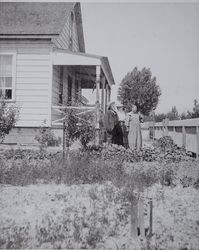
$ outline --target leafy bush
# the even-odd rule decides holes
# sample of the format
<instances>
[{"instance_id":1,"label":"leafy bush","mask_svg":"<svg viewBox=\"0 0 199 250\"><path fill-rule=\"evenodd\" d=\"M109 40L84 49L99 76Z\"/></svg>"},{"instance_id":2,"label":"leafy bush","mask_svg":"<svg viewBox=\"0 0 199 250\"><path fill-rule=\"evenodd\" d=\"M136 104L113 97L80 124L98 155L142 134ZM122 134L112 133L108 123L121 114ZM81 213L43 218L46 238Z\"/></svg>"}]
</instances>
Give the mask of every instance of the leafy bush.
<instances>
[{"instance_id":1,"label":"leafy bush","mask_svg":"<svg viewBox=\"0 0 199 250\"><path fill-rule=\"evenodd\" d=\"M67 145L69 146L75 140L79 139L81 144L82 144L83 148L87 148L88 144L94 139L95 131L95 125L94 121L95 117L94 114L81 112L83 113L82 114L78 114L79 111L71 109L66 111L65 110L66 119L67 121L65 125L66 127L66 137Z\"/></svg>"},{"instance_id":2,"label":"leafy bush","mask_svg":"<svg viewBox=\"0 0 199 250\"><path fill-rule=\"evenodd\" d=\"M59 152L55 153L49 153L46 151L41 153L41 152L37 150L27 149L23 149L17 148L19 149L12 149L4 150L0 150L0 158L6 160L7 160L10 162L21 159L26 159L30 161L34 159L34 160L41 159L49 159L53 157L54 155L59 154Z\"/></svg>"},{"instance_id":3,"label":"leafy bush","mask_svg":"<svg viewBox=\"0 0 199 250\"><path fill-rule=\"evenodd\" d=\"M40 147L40 152L45 151L48 146L58 146L59 142L59 141L55 136L52 130L51 129L51 128L45 126L45 122L44 121L44 126L40 127L40 129L39 134L35 136L35 140L39 143Z\"/></svg>"},{"instance_id":4,"label":"leafy bush","mask_svg":"<svg viewBox=\"0 0 199 250\"><path fill-rule=\"evenodd\" d=\"M84 124L86 123L82 124L79 128L79 139L83 147L84 148L86 149L87 148L89 143L94 140L95 133L95 129L94 125L90 124Z\"/></svg>"},{"instance_id":5,"label":"leafy bush","mask_svg":"<svg viewBox=\"0 0 199 250\"><path fill-rule=\"evenodd\" d=\"M0 142L1 144L4 140L6 135L9 134L10 130L13 128L17 121L19 116L19 109L15 104L7 103L6 104L5 100L1 100L0 103Z\"/></svg>"},{"instance_id":6,"label":"leafy bush","mask_svg":"<svg viewBox=\"0 0 199 250\"><path fill-rule=\"evenodd\" d=\"M167 148L168 149L172 149L175 145L173 139L169 136L165 136L160 138L159 138L157 142L159 147L165 152Z\"/></svg>"},{"instance_id":7,"label":"leafy bush","mask_svg":"<svg viewBox=\"0 0 199 250\"><path fill-rule=\"evenodd\" d=\"M165 150L165 152L161 152L163 151L157 146L153 147L154 148L149 147L145 147L143 148L139 151L130 149L130 148L127 149L122 146L120 146L113 144L105 144L103 147L101 146L97 148L92 146L87 149L91 151L93 156L100 157L104 160L116 160L116 159L123 162L138 162L142 161L153 162L153 161L160 162L177 162L186 160L190 160L190 158L183 149L179 149L174 145L172 149Z\"/></svg>"}]
</instances>

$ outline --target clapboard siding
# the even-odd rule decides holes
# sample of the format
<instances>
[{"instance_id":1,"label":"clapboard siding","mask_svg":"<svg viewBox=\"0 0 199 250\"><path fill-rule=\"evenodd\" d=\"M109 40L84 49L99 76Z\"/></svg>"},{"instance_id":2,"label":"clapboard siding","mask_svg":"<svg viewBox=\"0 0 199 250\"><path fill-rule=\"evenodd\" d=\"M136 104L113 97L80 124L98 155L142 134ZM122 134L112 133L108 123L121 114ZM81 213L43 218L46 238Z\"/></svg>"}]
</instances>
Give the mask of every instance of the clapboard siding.
<instances>
[{"instance_id":1,"label":"clapboard siding","mask_svg":"<svg viewBox=\"0 0 199 250\"><path fill-rule=\"evenodd\" d=\"M53 41L55 45L59 48L64 49L71 49L70 46L70 24L69 26L70 19L70 15L69 15L66 23L61 33L58 38L54 39ZM73 30L73 35L72 33L73 41L73 46L72 50L77 52L80 51L79 48L78 36L77 32L77 28L75 19L74 17Z\"/></svg>"},{"instance_id":2,"label":"clapboard siding","mask_svg":"<svg viewBox=\"0 0 199 250\"><path fill-rule=\"evenodd\" d=\"M16 79L17 83L22 84L37 85L43 84L48 85L48 79L46 78L37 78L35 81L35 78L30 78L16 77Z\"/></svg>"},{"instance_id":3,"label":"clapboard siding","mask_svg":"<svg viewBox=\"0 0 199 250\"><path fill-rule=\"evenodd\" d=\"M43 65L41 66L42 65L38 66L39 65L35 66L24 65L18 66L17 64L17 72L45 72L49 73L49 65L47 66L45 65L44 67Z\"/></svg>"},{"instance_id":4,"label":"clapboard siding","mask_svg":"<svg viewBox=\"0 0 199 250\"><path fill-rule=\"evenodd\" d=\"M31 90L48 90L48 85L46 84L34 84L36 85L26 83L24 84L18 83L16 87L16 90L23 90L27 89L27 86L29 86L28 89Z\"/></svg>"},{"instance_id":5,"label":"clapboard siding","mask_svg":"<svg viewBox=\"0 0 199 250\"><path fill-rule=\"evenodd\" d=\"M21 59L23 60L18 60L18 65L17 65L18 67L23 66L27 66L25 67L32 66L37 66L35 67L43 66L45 67L48 62L48 60L41 60L41 59L37 61L35 60L33 60L29 61L25 60Z\"/></svg>"},{"instance_id":6,"label":"clapboard siding","mask_svg":"<svg viewBox=\"0 0 199 250\"><path fill-rule=\"evenodd\" d=\"M41 96L45 97L46 95L46 89L38 89L40 90L36 89L31 90L33 89L17 89L16 92L16 96L37 96L37 97Z\"/></svg>"},{"instance_id":7,"label":"clapboard siding","mask_svg":"<svg viewBox=\"0 0 199 250\"><path fill-rule=\"evenodd\" d=\"M45 72L30 71L28 72L24 70L25 71L21 71L17 72L17 77L24 78L34 78L36 83L37 79L48 79L49 75L49 72L43 71Z\"/></svg>"},{"instance_id":8,"label":"clapboard siding","mask_svg":"<svg viewBox=\"0 0 199 250\"><path fill-rule=\"evenodd\" d=\"M20 95L16 96L16 100L17 104L18 102L22 103L27 102L31 102L32 106L33 109L36 102L37 103L47 103L48 105L48 99L47 95L41 96L29 96Z\"/></svg>"},{"instance_id":9,"label":"clapboard siding","mask_svg":"<svg viewBox=\"0 0 199 250\"><path fill-rule=\"evenodd\" d=\"M50 74L50 55L51 47L49 42L30 41L20 41L10 42L0 41L0 51L9 52L16 52L16 74L15 97L16 103L20 108L20 113L19 120L16 126L19 127L37 127L41 126L45 119L50 126L49 101L50 95L49 97L50 79L51 81Z\"/></svg>"},{"instance_id":10,"label":"clapboard siding","mask_svg":"<svg viewBox=\"0 0 199 250\"><path fill-rule=\"evenodd\" d=\"M33 107L33 105L32 101L27 102L29 101L24 102L18 101L18 107L19 105L20 109L25 108L28 110L28 109ZM48 103L46 102L34 102L34 110L42 108L48 108Z\"/></svg>"},{"instance_id":11,"label":"clapboard siding","mask_svg":"<svg viewBox=\"0 0 199 250\"><path fill-rule=\"evenodd\" d=\"M26 61L31 61L29 60L33 61L36 60L36 61L45 60L48 62L49 58L49 54L39 54L41 53L33 54L28 53L26 54L20 54L16 55L19 57L16 59ZM30 49L29 53L31 51Z\"/></svg>"},{"instance_id":12,"label":"clapboard siding","mask_svg":"<svg viewBox=\"0 0 199 250\"><path fill-rule=\"evenodd\" d=\"M75 28L74 26L73 40L73 50L79 52L80 51L79 47L78 36L76 24L76 21L74 24Z\"/></svg>"},{"instance_id":13,"label":"clapboard siding","mask_svg":"<svg viewBox=\"0 0 199 250\"><path fill-rule=\"evenodd\" d=\"M40 106L39 111L37 107L37 109L32 109L30 110L26 107L24 107L20 109L21 113L24 114L29 114L27 115L33 114L46 115L46 114L48 111L48 107L44 108L41 108Z\"/></svg>"},{"instance_id":14,"label":"clapboard siding","mask_svg":"<svg viewBox=\"0 0 199 250\"><path fill-rule=\"evenodd\" d=\"M16 70L17 68L16 91L16 101L20 103L21 107L20 112L20 119L17 126L28 126L26 127L33 126L41 126L45 120L49 123L49 107L48 109L49 101L50 74L50 53L46 54L36 54L31 52L31 54L17 54L17 65ZM39 66L40 61L41 65ZM29 105L26 104L29 103Z\"/></svg>"},{"instance_id":15,"label":"clapboard siding","mask_svg":"<svg viewBox=\"0 0 199 250\"><path fill-rule=\"evenodd\" d=\"M28 120L24 119L21 117L21 120L19 120L19 122L17 123L17 126L16 126L18 128L18 127L24 128L24 124L27 124L25 125L25 129L27 127L27 128L30 127L30 128L39 128L40 126L42 126L42 125L46 125L46 124L44 124L44 122L41 123L41 121L40 120L34 120L34 119L32 119L32 118L34 118L34 117L31 118L32 120L29 119ZM38 126L38 124L41 124ZM47 121L47 118L46 118ZM24 137L25 137L25 134Z\"/></svg>"}]
</instances>

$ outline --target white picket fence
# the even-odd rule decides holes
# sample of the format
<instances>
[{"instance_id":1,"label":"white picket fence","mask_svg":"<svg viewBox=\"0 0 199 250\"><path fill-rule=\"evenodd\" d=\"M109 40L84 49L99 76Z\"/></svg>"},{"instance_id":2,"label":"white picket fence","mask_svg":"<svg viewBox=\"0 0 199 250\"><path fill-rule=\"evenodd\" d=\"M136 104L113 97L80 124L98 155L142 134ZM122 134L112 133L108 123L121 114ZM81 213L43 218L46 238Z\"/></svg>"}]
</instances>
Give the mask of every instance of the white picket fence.
<instances>
[{"instance_id":1,"label":"white picket fence","mask_svg":"<svg viewBox=\"0 0 199 250\"><path fill-rule=\"evenodd\" d=\"M193 118L195 119L180 120L170 121L166 119L162 122L157 123L151 122L147 122L142 124L142 130L146 132L147 130L148 132L148 138L154 139L158 139L163 136L171 136L175 143L180 147L184 146L187 151L195 153L197 158L199 155L199 118Z\"/></svg>"}]
</instances>

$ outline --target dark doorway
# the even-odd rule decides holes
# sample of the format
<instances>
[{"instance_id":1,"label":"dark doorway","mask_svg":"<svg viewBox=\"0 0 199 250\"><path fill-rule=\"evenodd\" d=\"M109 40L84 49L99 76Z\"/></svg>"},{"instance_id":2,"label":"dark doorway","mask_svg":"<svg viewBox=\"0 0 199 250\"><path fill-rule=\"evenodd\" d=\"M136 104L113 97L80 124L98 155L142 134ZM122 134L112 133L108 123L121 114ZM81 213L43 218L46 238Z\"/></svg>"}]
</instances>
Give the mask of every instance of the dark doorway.
<instances>
[{"instance_id":1,"label":"dark doorway","mask_svg":"<svg viewBox=\"0 0 199 250\"><path fill-rule=\"evenodd\" d=\"M70 76L68 76L68 104L71 105L72 101L72 77Z\"/></svg>"}]
</instances>

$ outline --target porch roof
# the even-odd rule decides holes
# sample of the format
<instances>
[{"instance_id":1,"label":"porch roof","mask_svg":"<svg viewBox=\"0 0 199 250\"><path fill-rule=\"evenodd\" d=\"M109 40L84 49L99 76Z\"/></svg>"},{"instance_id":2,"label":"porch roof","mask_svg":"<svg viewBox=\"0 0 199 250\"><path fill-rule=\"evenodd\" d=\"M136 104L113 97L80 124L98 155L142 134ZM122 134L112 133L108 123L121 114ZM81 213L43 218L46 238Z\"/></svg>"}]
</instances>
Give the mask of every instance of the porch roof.
<instances>
[{"instance_id":1,"label":"porch roof","mask_svg":"<svg viewBox=\"0 0 199 250\"><path fill-rule=\"evenodd\" d=\"M114 78L112 72L109 62L108 58L103 56L96 55L84 53L76 52L72 52L68 50L58 49L54 49L53 54L53 65L57 65L80 66L96 66L100 65L107 80L110 86L115 84Z\"/></svg>"}]
</instances>

